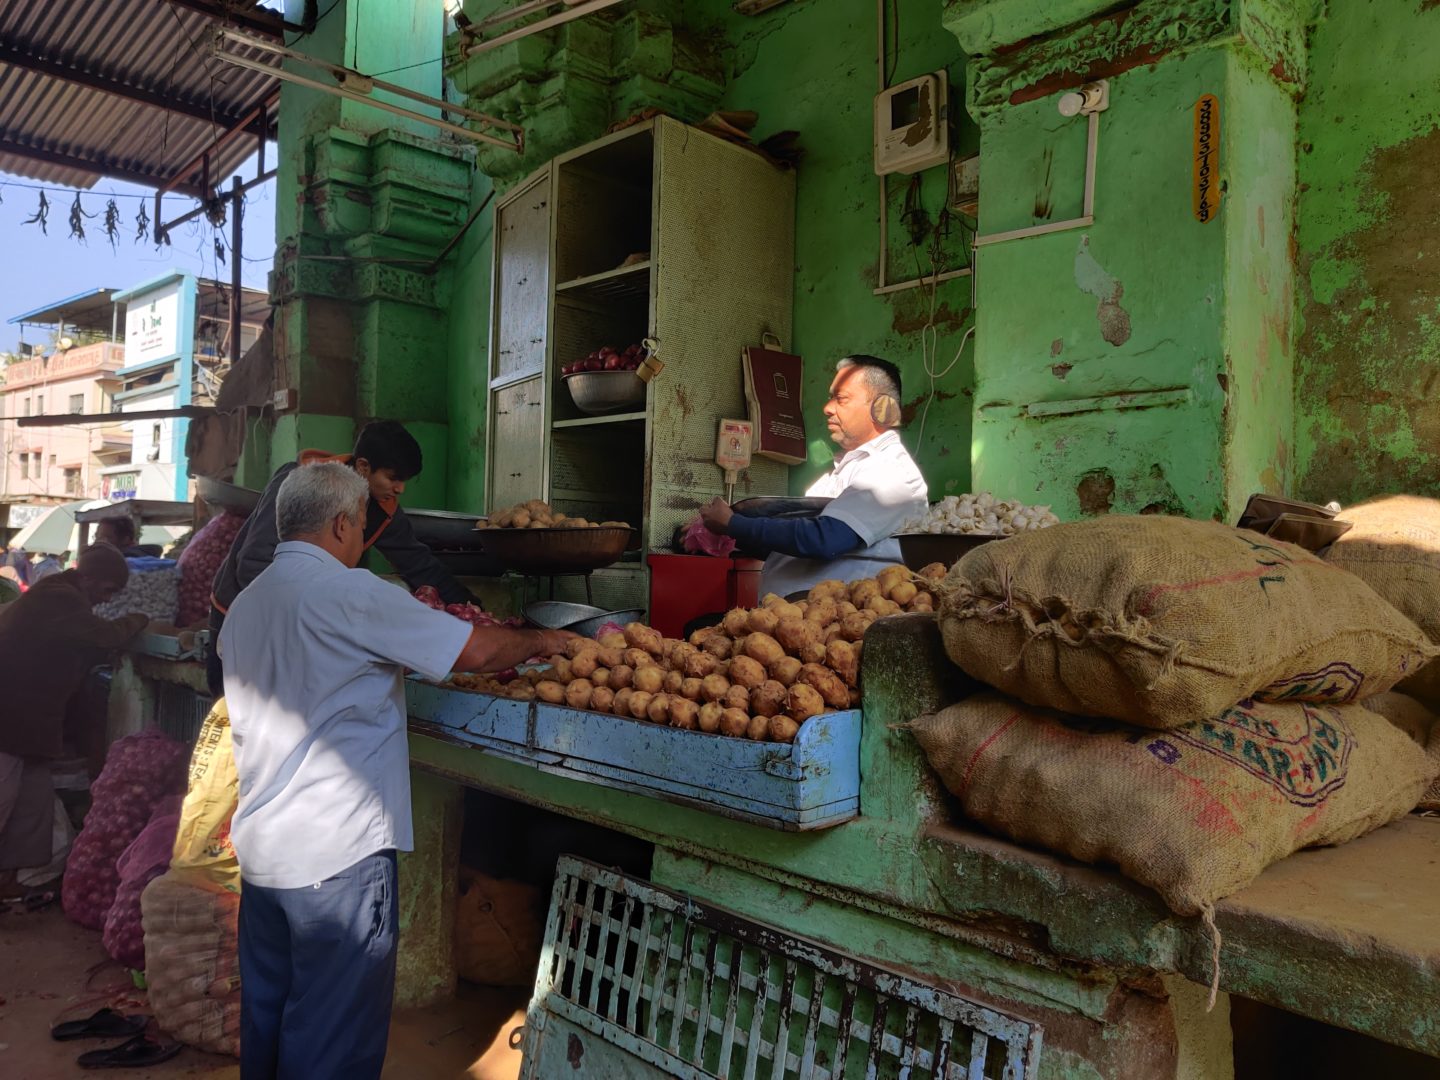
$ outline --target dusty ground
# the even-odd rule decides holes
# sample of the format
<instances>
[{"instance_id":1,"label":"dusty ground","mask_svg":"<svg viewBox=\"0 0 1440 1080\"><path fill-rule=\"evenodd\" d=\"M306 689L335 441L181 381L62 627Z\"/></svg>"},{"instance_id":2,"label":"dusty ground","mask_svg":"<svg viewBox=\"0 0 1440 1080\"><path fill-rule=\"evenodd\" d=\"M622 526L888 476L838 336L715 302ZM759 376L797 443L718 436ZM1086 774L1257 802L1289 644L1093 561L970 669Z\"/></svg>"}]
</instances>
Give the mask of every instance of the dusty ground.
<instances>
[{"instance_id":1,"label":"dusty ground","mask_svg":"<svg viewBox=\"0 0 1440 1080\"><path fill-rule=\"evenodd\" d=\"M32 914L0 913L0 1076L7 1080L64 1080L79 1076L121 1075L139 1080L202 1076L214 1080L239 1080L236 1062L187 1047L173 1060L149 1070L133 1069L101 1073L81 1069L73 1062L85 1050L108 1046L114 1042L88 1040L62 1043L51 1040L47 1031L56 1021L83 1017L106 1005L128 1013L148 1011L144 993L133 989L125 972L107 959L98 933L81 928L65 919L57 906ZM392 1019L389 1049L383 1080L512 1080L518 1076L520 1054L508 1046L510 1033L522 1022L526 991L463 987L457 999L435 1008L397 1012Z\"/></svg>"}]
</instances>

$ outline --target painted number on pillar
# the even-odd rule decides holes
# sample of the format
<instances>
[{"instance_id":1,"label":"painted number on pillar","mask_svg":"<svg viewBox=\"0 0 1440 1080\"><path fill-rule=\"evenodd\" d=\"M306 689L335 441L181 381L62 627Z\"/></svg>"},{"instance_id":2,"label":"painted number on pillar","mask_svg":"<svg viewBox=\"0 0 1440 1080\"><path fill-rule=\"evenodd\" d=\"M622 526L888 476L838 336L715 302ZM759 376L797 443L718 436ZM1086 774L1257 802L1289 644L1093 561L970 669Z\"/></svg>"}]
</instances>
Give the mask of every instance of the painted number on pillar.
<instances>
[{"instance_id":1,"label":"painted number on pillar","mask_svg":"<svg viewBox=\"0 0 1440 1080\"><path fill-rule=\"evenodd\" d=\"M1193 200L1194 217L1201 223L1208 223L1218 215L1222 191L1219 180L1220 108L1218 100L1214 95L1205 94L1196 102L1194 114Z\"/></svg>"}]
</instances>

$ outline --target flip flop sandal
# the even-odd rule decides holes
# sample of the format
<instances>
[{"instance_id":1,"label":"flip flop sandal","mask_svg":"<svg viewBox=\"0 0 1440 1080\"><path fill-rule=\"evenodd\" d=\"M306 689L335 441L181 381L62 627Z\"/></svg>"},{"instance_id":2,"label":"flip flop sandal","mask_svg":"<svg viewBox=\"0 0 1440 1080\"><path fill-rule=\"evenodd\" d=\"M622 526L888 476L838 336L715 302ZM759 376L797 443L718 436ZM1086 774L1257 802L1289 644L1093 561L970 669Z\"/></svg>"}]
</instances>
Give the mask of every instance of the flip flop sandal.
<instances>
[{"instance_id":1,"label":"flip flop sandal","mask_svg":"<svg viewBox=\"0 0 1440 1080\"><path fill-rule=\"evenodd\" d=\"M124 1038L136 1035L144 1030L149 1018L141 1015L126 1016L110 1008L102 1008L87 1018L60 1023L51 1029L52 1038L58 1041L65 1041L88 1038Z\"/></svg>"},{"instance_id":2,"label":"flip flop sandal","mask_svg":"<svg viewBox=\"0 0 1440 1080\"><path fill-rule=\"evenodd\" d=\"M182 1044L178 1042L162 1044L144 1035L139 1035L113 1048L87 1052L77 1057L77 1064L86 1069L143 1067L161 1063L174 1057L182 1050Z\"/></svg>"}]
</instances>

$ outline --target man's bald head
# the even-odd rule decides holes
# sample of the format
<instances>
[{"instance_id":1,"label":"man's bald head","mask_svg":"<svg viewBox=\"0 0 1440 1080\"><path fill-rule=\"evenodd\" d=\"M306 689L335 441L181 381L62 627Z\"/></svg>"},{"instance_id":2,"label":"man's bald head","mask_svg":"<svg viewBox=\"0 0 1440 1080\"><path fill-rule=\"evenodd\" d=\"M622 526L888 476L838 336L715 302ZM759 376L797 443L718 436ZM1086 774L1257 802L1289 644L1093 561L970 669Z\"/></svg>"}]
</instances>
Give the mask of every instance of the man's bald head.
<instances>
[{"instance_id":1,"label":"man's bald head","mask_svg":"<svg viewBox=\"0 0 1440 1080\"><path fill-rule=\"evenodd\" d=\"M79 557L76 567L82 589L86 592L93 604L107 601L124 588L129 576L129 567L124 557L118 549L108 544L98 544L86 549Z\"/></svg>"}]
</instances>

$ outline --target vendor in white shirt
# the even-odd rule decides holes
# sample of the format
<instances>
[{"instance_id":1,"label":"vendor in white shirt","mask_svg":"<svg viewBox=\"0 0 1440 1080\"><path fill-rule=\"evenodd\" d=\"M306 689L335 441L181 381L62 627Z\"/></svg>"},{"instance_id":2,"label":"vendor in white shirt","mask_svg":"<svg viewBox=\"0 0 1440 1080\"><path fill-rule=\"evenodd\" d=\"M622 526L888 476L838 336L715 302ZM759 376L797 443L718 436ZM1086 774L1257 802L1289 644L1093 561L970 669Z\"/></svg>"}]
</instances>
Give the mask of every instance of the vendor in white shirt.
<instances>
[{"instance_id":1,"label":"vendor in white shirt","mask_svg":"<svg viewBox=\"0 0 1440 1080\"><path fill-rule=\"evenodd\" d=\"M863 354L840 359L824 411L831 437L841 450L831 471L811 485L806 495L833 499L818 517L805 519L756 518L734 512L718 497L700 511L709 530L733 537L747 551L768 552L762 577L762 591L787 596L804 591L823 580L853 581L874 576L884 566L900 562L899 544L892 536L906 519L922 515L928 506L926 482L895 431L901 421L901 380L898 368L888 361Z\"/></svg>"}]
</instances>

